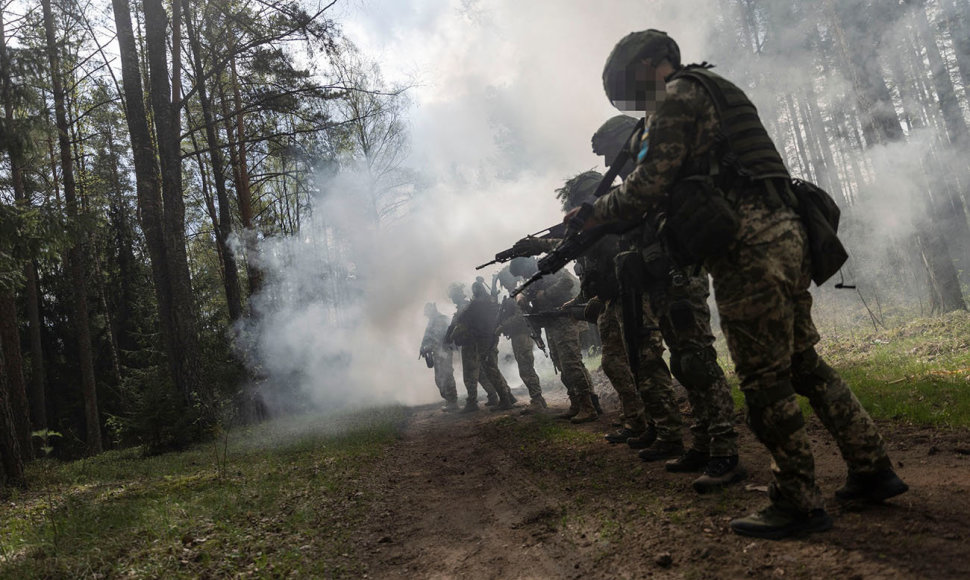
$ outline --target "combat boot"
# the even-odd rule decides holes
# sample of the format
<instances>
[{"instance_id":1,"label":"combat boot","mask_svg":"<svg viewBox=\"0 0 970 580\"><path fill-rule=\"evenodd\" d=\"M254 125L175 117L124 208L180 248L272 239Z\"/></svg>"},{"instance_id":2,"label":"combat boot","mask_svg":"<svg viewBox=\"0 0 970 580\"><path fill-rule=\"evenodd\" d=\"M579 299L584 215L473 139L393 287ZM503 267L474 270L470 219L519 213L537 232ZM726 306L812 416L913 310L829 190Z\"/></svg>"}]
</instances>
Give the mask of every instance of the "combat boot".
<instances>
[{"instance_id":1,"label":"combat boot","mask_svg":"<svg viewBox=\"0 0 970 580\"><path fill-rule=\"evenodd\" d=\"M600 404L599 396L595 392L591 392L590 397L591 401L596 413L599 415L605 414Z\"/></svg>"},{"instance_id":2,"label":"combat boot","mask_svg":"<svg viewBox=\"0 0 970 580\"><path fill-rule=\"evenodd\" d=\"M581 409L579 413L571 418L570 422L574 424L580 424L595 421L598 419L598 415L592 405L588 405L590 407Z\"/></svg>"},{"instance_id":3,"label":"combat boot","mask_svg":"<svg viewBox=\"0 0 970 580\"><path fill-rule=\"evenodd\" d=\"M445 404L441 410L444 412L454 412L460 410L456 400L447 400Z\"/></svg>"},{"instance_id":4,"label":"combat boot","mask_svg":"<svg viewBox=\"0 0 970 580\"><path fill-rule=\"evenodd\" d=\"M575 399L575 397L570 397L570 405L568 409L564 412L556 416L557 419L567 420L571 419L577 415L580 411L580 404Z\"/></svg>"},{"instance_id":5,"label":"combat boot","mask_svg":"<svg viewBox=\"0 0 970 580\"><path fill-rule=\"evenodd\" d=\"M879 502L899 495L908 491L908 487L890 467L871 474L865 474L849 473L845 485L836 491L835 495L838 500L846 502Z\"/></svg>"},{"instance_id":6,"label":"combat boot","mask_svg":"<svg viewBox=\"0 0 970 580\"><path fill-rule=\"evenodd\" d=\"M547 408L547 404L542 395L538 395L531 398L529 406L531 408L534 410L542 410Z\"/></svg>"},{"instance_id":7,"label":"combat boot","mask_svg":"<svg viewBox=\"0 0 970 580\"><path fill-rule=\"evenodd\" d=\"M631 449L644 449L650 447L657 440L657 433L655 428L653 425L649 425L646 429L640 436L627 439L626 442Z\"/></svg>"},{"instance_id":8,"label":"combat boot","mask_svg":"<svg viewBox=\"0 0 970 580\"><path fill-rule=\"evenodd\" d=\"M478 404L476 400L467 400L465 406L458 413L470 413L475 412L479 410Z\"/></svg>"},{"instance_id":9,"label":"combat boot","mask_svg":"<svg viewBox=\"0 0 970 580\"><path fill-rule=\"evenodd\" d=\"M488 394L487 399L484 406L494 407L500 403L499 397L495 394Z\"/></svg>"},{"instance_id":10,"label":"combat boot","mask_svg":"<svg viewBox=\"0 0 970 580\"><path fill-rule=\"evenodd\" d=\"M694 481L692 486L696 492L701 494L716 490L740 481L746 477L746 471L738 465L739 461L737 454L732 456L712 457L704 469L703 475Z\"/></svg>"},{"instance_id":11,"label":"combat boot","mask_svg":"<svg viewBox=\"0 0 970 580\"><path fill-rule=\"evenodd\" d=\"M834 520L822 509L815 509L805 513L795 513L782 510L772 504L760 511L743 518L734 519L730 523L731 530L740 535L775 540L800 534L826 531L832 527Z\"/></svg>"},{"instance_id":12,"label":"combat boot","mask_svg":"<svg viewBox=\"0 0 970 580\"><path fill-rule=\"evenodd\" d=\"M508 410L513 408L515 404L515 400L510 393L506 393L501 396L500 400L498 405L492 408L492 411L501 411Z\"/></svg>"},{"instance_id":13,"label":"combat boot","mask_svg":"<svg viewBox=\"0 0 970 580\"><path fill-rule=\"evenodd\" d=\"M711 459L709 453L690 448L687 452L675 460L669 461L665 464L666 471L676 473L683 473L702 472Z\"/></svg>"},{"instance_id":14,"label":"combat boot","mask_svg":"<svg viewBox=\"0 0 970 580\"><path fill-rule=\"evenodd\" d=\"M635 430L628 427L622 427L621 429L615 432L605 434L604 437L607 442L612 444L625 443L629 439L638 437L643 434L643 430Z\"/></svg>"},{"instance_id":15,"label":"combat boot","mask_svg":"<svg viewBox=\"0 0 970 580\"><path fill-rule=\"evenodd\" d=\"M649 462L677 458L684 454L684 449L682 441L656 441L653 445L638 452L638 456L642 461Z\"/></svg>"}]
</instances>

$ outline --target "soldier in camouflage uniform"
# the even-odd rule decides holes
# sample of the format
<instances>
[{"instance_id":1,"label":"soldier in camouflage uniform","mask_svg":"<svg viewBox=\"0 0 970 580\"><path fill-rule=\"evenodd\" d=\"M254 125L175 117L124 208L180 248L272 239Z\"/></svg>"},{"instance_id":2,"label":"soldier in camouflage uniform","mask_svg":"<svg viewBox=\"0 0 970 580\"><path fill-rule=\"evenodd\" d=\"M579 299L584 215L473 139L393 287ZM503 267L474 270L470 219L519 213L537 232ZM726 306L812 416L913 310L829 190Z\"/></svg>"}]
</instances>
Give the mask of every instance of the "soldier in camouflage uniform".
<instances>
[{"instance_id":1,"label":"soldier in camouflage uniform","mask_svg":"<svg viewBox=\"0 0 970 580\"><path fill-rule=\"evenodd\" d=\"M456 307L456 311L449 326L445 339L446 344L455 344L452 338L452 333L457 322L459 315L470 303L465 293L465 287L463 283L454 282L448 286L448 295ZM486 373L479 373L479 382L482 386L487 396L486 406L496 406L499 402L499 398L496 390L492 385Z\"/></svg>"},{"instance_id":2,"label":"soldier in camouflage uniform","mask_svg":"<svg viewBox=\"0 0 970 580\"><path fill-rule=\"evenodd\" d=\"M457 392L454 374L452 349L444 341L450 324L448 317L439 312L433 302L425 305L425 316L429 319L420 349L420 356L429 357L434 370L435 382L441 396L446 402L443 411L452 411L457 410Z\"/></svg>"},{"instance_id":3,"label":"soldier in camouflage uniform","mask_svg":"<svg viewBox=\"0 0 970 580\"><path fill-rule=\"evenodd\" d=\"M811 266L805 228L795 212L788 171L749 99L738 87L701 65L682 67L678 45L664 33L650 30L630 34L617 44L603 69L604 87L610 100L621 110L657 111L637 150L638 166L619 188L597 200L585 227L667 209L669 236L683 247L702 248L731 221L737 226L728 243L702 257L712 276L722 326L747 405L749 427L771 453L774 478L769 490L770 506L749 516L731 521L731 527L738 534L775 539L800 533L825 531L832 526L815 479L814 456L795 394L805 395L819 418L837 442L849 470L846 484L835 493L842 500L883 501L909 489L896 475L875 424L840 376L819 357L813 346L820 339L811 318ZM696 219L694 229L683 227L691 217Z\"/></svg>"},{"instance_id":4,"label":"soldier in camouflage uniform","mask_svg":"<svg viewBox=\"0 0 970 580\"><path fill-rule=\"evenodd\" d=\"M550 354L561 370L561 379L567 390L570 402L570 409L560 416L577 424L596 420L598 414L591 398L593 389L591 378L583 362L579 338L584 322L566 317L554 319L545 325L549 343ZM566 271L561 271L554 275L546 277L531 286L516 297L524 312L544 312L558 309L575 297L578 291L578 281ZM538 270L534 258L519 257L512 260L508 267L514 276L526 278L531 276Z\"/></svg>"},{"instance_id":5,"label":"soldier in camouflage uniform","mask_svg":"<svg viewBox=\"0 0 970 580\"><path fill-rule=\"evenodd\" d=\"M588 315L596 321L603 345L601 366L620 398L624 426L620 431L605 435L609 442L630 442L632 447L641 449L641 458L650 461L675 457L683 452L681 414L676 404L670 373L663 359L663 346L660 334L655 331L643 333L640 342L637 380L632 372L623 336L623 316L620 299L620 287L613 258L631 242L618 236L611 235L604 238L576 261L581 280L581 297L593 304ZM577 207L594 193L603 176L596 171L587 171L569 180L556 192L566 211ZM648 301L644 300L642 328L657 328L658 324ZM597 312L596 303L602 303L602 312Z\"/></svg>"},{"instance_id":6,"label":"soldier in camouflage uniform","mask_svg":"<svg viewBox=\"0 0 970 580\"><path fill-rule=\"evenodd\" d=\"M510 297L506 297L500 306L499 321L496 331L506 336L510 341L514 357L517 363L519 375L530 394L530 406L534 409L545 409L547 405L543 397L540 381L534 366L534 342L531 329L516 301ZM511 292L516 287L517 279L506 267L497 274L498 280L507 291Z\"/></svg>"},{"instance_id":7,"label":"soldier in camouflage uniform","mask_svg":"<svg viewBox=\"0 0 970 580\"><path fill-rule=\"evenodd\" d=\"M717 361L708 305L709 288L708 275L704 268L677 266L664 249L653 228L643 227L639 243L655 264L643 268L645 272L658 274L655 279L646 282L650 302L657 315L661 333L671 352L670 371L687 390L694 418L691 428L692 444L685 454L664 466L671 472L704 472L692 485L700 494L739 481L746 475L739 463L736 431L734 427L734 405L724 373ZM591 138L593 152L603 157L608 166L614 161L622 148L630 146L628 141L637 123L631 116L619 115L607 121ZM619 171L619 176L624 179L634 170L634 163L626 163Z\"/></svg>"},{"instance_id":8,"label":"soldier in camouflage uniform","mask_svg":"<svg viewBox=\"0 0 970 580\"><path fill-rule=\"evenodd\" d=\"M489 383L497 392L499 401L496 409L504 410L512 408L514 403L509 386L497 366L497 338L495 328L498 312L498 306L492 299L484 283L476 282L472 285L473 299L459 314L451 330L451 339L461 347L463 378L467 393L466 403L461 412L465 413L477 411L477 385L481 375L486 375Z\"/></svg>"}]
</instances>

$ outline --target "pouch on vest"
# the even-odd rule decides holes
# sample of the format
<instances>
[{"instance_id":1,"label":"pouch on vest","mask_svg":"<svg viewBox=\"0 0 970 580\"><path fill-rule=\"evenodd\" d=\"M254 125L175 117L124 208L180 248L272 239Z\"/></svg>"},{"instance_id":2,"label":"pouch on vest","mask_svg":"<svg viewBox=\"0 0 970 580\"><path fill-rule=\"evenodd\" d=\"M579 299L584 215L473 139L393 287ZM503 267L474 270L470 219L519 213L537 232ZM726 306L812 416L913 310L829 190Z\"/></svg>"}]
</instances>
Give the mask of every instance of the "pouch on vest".
<instances>
[{"instance_id":1,"label":"pouch on vest","mask_svg":"<svg viewBox=\"0 0 970 580\"><path fill-rule=\"evenodd\" d=\"M793 192L798 204L797 211L806 229L811 259L811 270L812 278L816 285L821 285L838 271L849 257L837 234L840 215L840 210L830 194L813 183L794 178L791 182Z\"/></svg>"},{"instance_id":2,"label":"pouch on vest","mask_svg":"<svg viewBox=\"0 0 970 580\"><path fill-rule=\"evenodd\" d=\"M710 176L694 176L678 181L670 192L670 201L666 224L666 230L668 245L680 264L690 264L699 263L706 259L720 256L727 252L731 244L735 239L740 226L738 214L725 197L723 193L715 187Z\"/></svg>"}]
</instances>

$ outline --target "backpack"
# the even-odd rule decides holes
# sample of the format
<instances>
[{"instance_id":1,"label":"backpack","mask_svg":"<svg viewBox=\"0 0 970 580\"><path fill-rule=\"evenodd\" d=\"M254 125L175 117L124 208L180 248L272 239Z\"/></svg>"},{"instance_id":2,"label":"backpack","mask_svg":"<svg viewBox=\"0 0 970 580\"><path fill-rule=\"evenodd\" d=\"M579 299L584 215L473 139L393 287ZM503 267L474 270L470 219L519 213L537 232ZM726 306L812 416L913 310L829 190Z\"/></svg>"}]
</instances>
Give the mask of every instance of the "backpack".
<instances>
[{"instance_id":1,"label":"backpack","mask_svg":"<svg viewBox=\"0 0 970 580\"><path fill-rule=\"evenodd\" d=\"M830 194L815 184L801 179L791 179L791 189L797 202L795 209L806 229L811 260L811 268L812 278L816 285L821 285L838 271L847 260L848 254L837 235L841 211Z\"/></svg>"}]
</instances>

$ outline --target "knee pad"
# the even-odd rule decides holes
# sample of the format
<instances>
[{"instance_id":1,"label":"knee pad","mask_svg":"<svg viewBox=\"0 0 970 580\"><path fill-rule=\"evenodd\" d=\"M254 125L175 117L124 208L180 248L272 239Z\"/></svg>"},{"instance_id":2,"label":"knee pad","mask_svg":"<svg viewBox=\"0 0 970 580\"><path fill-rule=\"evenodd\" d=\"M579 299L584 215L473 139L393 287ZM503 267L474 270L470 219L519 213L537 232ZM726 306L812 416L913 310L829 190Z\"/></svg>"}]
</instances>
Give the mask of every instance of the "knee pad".
<instances>
[{"instance_id":1,"label":"knee pad","mask_svg":"<svg viewBox=\"0 0 970 580\"><path fill-rule=\"evenodd\" d=\"M697 388L709 386L724 376L717 362L716 352L712 345L701 349L672 352L670 369L675 378L684 386Z\"/></svg>"},{"instance_id":2,"label":"knee pad","mask_svg":"<svg viewBox=\"0 0 970 580\"><path fill-rule=\"evenodd\" d=\"M787 437L804 426L804 417L796 404L787 409L789 399L793 399L795 392L789 382L781 382L767 389L747 390L743 391L747 405L747 424L760 442L766 443Z\"/></svg>"},{"instance_id":3,"label":"knee pad","mask_svg":"<svg viewBox=\"0 0 970 580\"><path fill-rule=\"evenodd\" d=\"M833 390L833 394L837 391L846 390L837 388L836 383L842 383L838 375L825 361L820 358L813 347L796 353L792 357L791 373L792 379L792 386L795 392L812 400L825 396L827 391ZM832 389L826 388L832 384Z\"/></svg>"}]
</instances>

